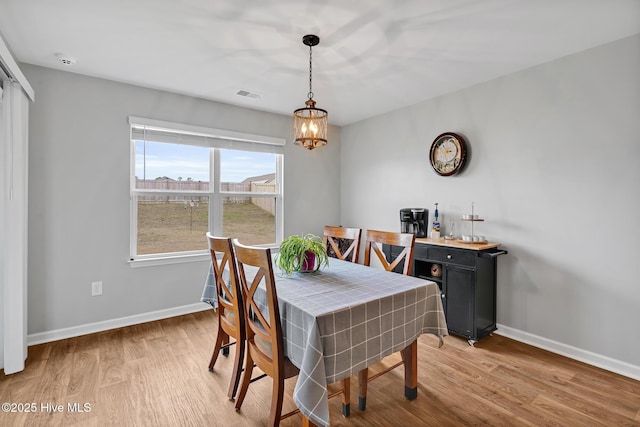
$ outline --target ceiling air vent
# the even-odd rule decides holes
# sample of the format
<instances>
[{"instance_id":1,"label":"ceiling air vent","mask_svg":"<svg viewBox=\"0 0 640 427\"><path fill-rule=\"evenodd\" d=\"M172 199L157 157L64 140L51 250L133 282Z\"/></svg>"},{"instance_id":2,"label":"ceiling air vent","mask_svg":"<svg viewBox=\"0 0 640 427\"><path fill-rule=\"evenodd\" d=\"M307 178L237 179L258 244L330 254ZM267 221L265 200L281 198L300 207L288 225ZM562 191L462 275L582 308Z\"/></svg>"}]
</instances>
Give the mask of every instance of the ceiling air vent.
<instances>
[{"instance_id":1,"label":"ceiling air vent","mask_svg":"<svg viewBox=\"0 0 640 427\"><path fill-rule=\"evenodd\" d=\"M76 64L77 60L76 58L67 55L61 54L56 54L56 56L59 62L66 66L72 66Z\"/></svg>"},{"instance_id":2,"label":"ceiling air vent","mask_svg":"<svg viewBox=\"0 0 640 427\"><path fill-rule=\"evenodd\" d=\"M241 89L236 92L236 95L248 98L257 99L261 98L260 97L260 95L256 93L254 93L244 90Z\"/></svg>"}]
</instances>

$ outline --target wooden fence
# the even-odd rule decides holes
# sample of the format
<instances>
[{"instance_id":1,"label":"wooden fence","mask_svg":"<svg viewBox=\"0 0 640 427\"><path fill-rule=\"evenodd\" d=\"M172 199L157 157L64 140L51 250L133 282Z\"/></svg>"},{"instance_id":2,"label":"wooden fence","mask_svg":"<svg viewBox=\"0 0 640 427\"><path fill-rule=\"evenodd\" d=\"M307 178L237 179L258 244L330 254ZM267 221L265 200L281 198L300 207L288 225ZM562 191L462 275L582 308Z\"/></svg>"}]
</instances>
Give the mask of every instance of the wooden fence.
<instances>
[{"instance_id":1,"label":"wooden fence","mask_svg":"<svg viewBox=\"0 0 640 427\"><path fill-rule=\"evenodd\" d=\"M250 202L275 216L275 197L253 197ZM262 193L275 192L275 183L251 183L250 191L253 193Z\"/></svg>"},{"instance_id":2,"label":"wooden fence","mask_svg":"<svg viewBox=\"0 0 640 427\"><path fill-rule=\"evenodd\" d=\"M136 188L140 190L152 190L189 191L209 191L209 182L188 180L184 181L179 181L171 179L162 179L146 180L136 179ZM221 182L221 191L226 192L243 192L262 193L275 191L275 183L239 183ZM275 197L226 196L223 199L223 203L251 203L275 215ZM202 199L208 200L208 196L152 195L154 196L139 196L138 201L171 202L176 202L185 203L189 201L193 201L202 202Z\"/></svg>"},{"instance_id":3,"label":"wooden fence","mask_svg":"<svg viewBox=\"0 0 640 427\"><path fill-rule=\"evenodd\" d=\"M190 191L209 191L209 182L203 181L192 181L194 180L179 181L171 179L160 179L148 180L136 179L136 188L142 190L160 190L158 189L167 190Z\"/></svg>"}]
</instances>

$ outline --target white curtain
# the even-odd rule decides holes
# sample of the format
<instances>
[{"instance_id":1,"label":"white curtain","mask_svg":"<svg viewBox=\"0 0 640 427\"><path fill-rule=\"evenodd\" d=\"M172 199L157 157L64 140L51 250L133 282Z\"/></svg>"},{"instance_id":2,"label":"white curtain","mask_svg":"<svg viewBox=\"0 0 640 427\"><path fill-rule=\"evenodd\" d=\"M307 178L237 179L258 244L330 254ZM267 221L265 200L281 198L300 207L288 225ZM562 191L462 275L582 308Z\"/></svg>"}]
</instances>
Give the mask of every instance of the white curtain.
<instances>
[{"instance_id":1,"label":"white curtain","mask_svg":"<svg viewBox=\"0 0 640 427\"><path fill-rule=\"evenodd\" d=\"M0 201L0 296L2 299L0 302L0 369L4 367L4 281L4 244L5 240L4 233L4 220L5 210L4 206L5 202L4 197L4 168L0 178L0 184L3 188ZM3 109L4 103L3 87L8 84L6 77L0 68L0 151L2 162L2 168L6 167L4 162L5 152L6 127Z\"/></svg>"},{"instance_id":2,"label":"white curtain","mask_svg":"<svg viewBox=\"0 0 640 427\"><path fill-rule=\"evenodd\" d=\"M0 208L0 286L1 304L0 333L2 352L0 363L6 375L24 370L24 362L27 356L27 284L28 168L28 115L29 99L19 83L4 78L3 83L2 117L0 121L0 147L2 166L0 180L2 197Z\"/></svg>"}]
</instances>

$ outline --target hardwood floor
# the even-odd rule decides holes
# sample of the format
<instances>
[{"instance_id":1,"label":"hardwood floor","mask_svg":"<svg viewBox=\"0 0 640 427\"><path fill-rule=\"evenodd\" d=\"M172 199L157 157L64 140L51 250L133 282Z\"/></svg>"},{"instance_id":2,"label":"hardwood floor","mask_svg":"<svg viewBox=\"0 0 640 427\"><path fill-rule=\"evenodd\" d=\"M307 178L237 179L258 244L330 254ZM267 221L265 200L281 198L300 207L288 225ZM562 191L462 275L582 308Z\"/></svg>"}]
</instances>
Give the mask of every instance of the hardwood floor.
<instances>
[{"instance_id":1,"label":"hardwood floor","mask_svg":"<svg viewBox=\"0 0 640 427\"><path fill-rule=\"evenodd\" d=\"M207 371L215 336L215 313L208 311L30 347L26 368L23 372L7 376L0 374L0 402L15 403L14 409L34 408L36 412L0 413L0 426L259 426L266 425L270 403L271 379L264 379L251 385L241 412L235 412L226 394L233 362L231 357L219 357L214 374ZM332 426L449 426L472 425L511 426L640 426L640 382L574 361L494 334L478 342L475 348L469 347L465 340L452 336L445 338L445 345L439 349L437 337L421 336L418 345L419 392L417 400L407 401L403 394L403 372L400 368L378 378L369 385L366 412L357 411L357 376L352 377L351 416L345 419L341 415L339 399L331 399L330 404ZM284 405L285 412L294 408L291 396L295 380L289 380ZM282 426L300 425L298 415L283 421ZM384 361L389 364L398 360L392 356ZM84 412L68 410L75 405Z\"/></svg>"}]
</instances>

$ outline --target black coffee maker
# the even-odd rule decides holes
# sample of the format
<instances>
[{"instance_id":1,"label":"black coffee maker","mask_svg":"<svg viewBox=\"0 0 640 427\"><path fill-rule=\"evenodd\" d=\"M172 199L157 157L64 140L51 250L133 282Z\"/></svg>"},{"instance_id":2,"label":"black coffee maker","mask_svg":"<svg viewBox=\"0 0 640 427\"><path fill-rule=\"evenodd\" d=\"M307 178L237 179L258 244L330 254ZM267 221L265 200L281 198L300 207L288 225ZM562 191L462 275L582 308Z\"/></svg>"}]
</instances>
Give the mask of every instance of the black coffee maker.
<instances>
[{"instance_id":1,"label":"black coffee maker","mask_svg":"<svg viewBox=\"0 0 640 427\"><path fill-rule=\"evenodd\" d=\"M426 237L426 226L429 216L428 209L420 208L405 208L400 210L401 233L410 233L415 234L416 237Z\"/></svg>"}]
</instances>

